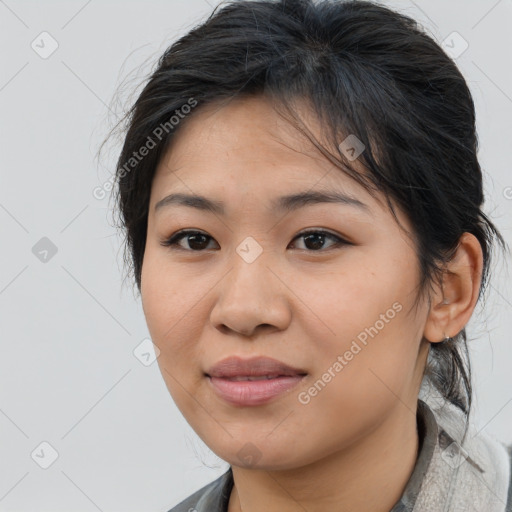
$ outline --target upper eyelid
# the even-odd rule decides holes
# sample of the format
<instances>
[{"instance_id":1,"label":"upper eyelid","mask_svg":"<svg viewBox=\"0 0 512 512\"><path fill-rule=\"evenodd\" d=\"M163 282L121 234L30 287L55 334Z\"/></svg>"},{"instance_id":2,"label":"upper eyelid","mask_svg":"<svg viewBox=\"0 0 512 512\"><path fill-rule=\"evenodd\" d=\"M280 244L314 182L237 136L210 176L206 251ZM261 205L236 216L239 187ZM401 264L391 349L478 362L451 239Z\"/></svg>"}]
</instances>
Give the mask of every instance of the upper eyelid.
<instances>
[{"instance_id":1,"label":"upper eyelid","mask_svg":"<svg viewBox=\"0 0 512 512\"><path fill-rule=\"evenodd\" d=\"M319 232L323 234L343 239L345 238L342 235L332 232L324 228L305 228L305 229L296 234L293 239L307 234ZM205 232L198 229L185 229L175 232L174 234L167 238L167 240L193 234L201 234L213 239L215 238Z\"/></svg>"}]
</instances>

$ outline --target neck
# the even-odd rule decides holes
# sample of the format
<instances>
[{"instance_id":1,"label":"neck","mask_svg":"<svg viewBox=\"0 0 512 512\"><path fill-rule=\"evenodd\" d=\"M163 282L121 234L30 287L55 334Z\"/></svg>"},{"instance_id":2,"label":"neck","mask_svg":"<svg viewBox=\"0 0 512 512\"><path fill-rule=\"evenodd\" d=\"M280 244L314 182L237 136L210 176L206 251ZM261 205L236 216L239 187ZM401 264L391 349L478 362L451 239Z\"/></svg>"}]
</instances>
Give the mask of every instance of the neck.
<instances>
[{"instance_id":1,"label":"neck","mask_svg":"<svg viewBox=\"0 0 512 512\"><path fill-rule=\"evenodd\" d=\"M324 512L327 507L337 510L364 512L389 512L401 497L417 460L419 442L415 414L402 404L398 404L396 411L369 435L355 442L349 447L304 467L276 471L252 469L232 466L234 484L227 512L272 512L293 511Z\"/></svg>"}]
</instances>

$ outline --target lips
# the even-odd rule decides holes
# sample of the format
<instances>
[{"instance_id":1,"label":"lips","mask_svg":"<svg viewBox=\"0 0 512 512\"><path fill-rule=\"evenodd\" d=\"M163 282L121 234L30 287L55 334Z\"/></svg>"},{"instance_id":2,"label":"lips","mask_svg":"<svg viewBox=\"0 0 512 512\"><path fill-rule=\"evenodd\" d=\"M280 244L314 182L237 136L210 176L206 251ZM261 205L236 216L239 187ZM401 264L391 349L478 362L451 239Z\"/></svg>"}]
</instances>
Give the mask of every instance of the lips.
<instances>
[{"instance_id":1,"label":"lips","mask_svg":"<svg viewBox=\"0 0 512 512\"><path fill-rule=\"evenodd\" d=\"M209 369L205 374L210 377L219 378L236 381L247 380L259 380L290 376L303 376L307 374L305 370L288 365L275 359L260 356L246 359L238 357L229 357L222 360Z\"/></svg>"},{"instance_id":2,"label":"lips","mask_svg":"<svg viewBox=\"0 0 512 512\"><path fill-rule=\"evenodd\" d=\"M307 374L304 370L286 364L280 361L266 357L255 357L248 359L236 357L229 357L216 364L205 374L215 394L231 406L243 407L263 405L291 390L303 380Z\"/></svg>"}]
</instances>

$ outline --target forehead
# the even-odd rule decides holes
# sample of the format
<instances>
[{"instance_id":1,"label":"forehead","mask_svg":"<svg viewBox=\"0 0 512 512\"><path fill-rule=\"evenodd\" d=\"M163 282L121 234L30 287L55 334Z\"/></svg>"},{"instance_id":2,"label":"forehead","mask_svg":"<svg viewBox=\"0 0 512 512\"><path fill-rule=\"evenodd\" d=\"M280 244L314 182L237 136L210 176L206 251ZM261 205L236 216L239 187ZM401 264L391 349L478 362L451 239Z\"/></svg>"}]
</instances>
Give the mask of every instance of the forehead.
<instances>
[{"instance_id":1,"label":"forehead","mask_svg":"<svg viewBox=\"0 0 512 512\"><path fill-rule=\"evenodd\" d=\"M264 96L255 96L199 106L179 127L159 163L153 180L150 207L153 212L157 203L174 194L185 194L196 197L191 200L197 205L199 196L221 203L227 197L227 204L238 202L243 206L245 200L260 201L262 209L277 211L279 201L286 211L286 195L291 196L309 192L338 193L367 205L367 214L390 215L383 193L371 194L323 155L307 136L280 115ZM326 147L318 120L305 105L296 104L294 107L314 137ZM360 173L367 172L359 160L350 162L353 170ZM407 225L407 220L397 207L397 215ZM301 202L300 198L290 198L289 204ZM208 205L204 210L213 210Z\"/></svg>"},{"instance_id":2,"label":"forehead","mask_svg":"<svg viewBox=\"0 0 512 512\"><path fill-rule=\"evenodd\" d=\"M161 183L172 181L177 176L198 180L202 183L219 184L219 179L239 180L253 187L256 183L274 185L278 182L307 186L316 183L324 187L343 186L353 191L361 187L326 158L314 145L309 138L278 113L264 96L234 98L228 102L217 102L198 107L190 117L185 119L174 135L156 170L155 180ZM299 104L297 109L315 138L322 143L322 135L317 119L303 106ZM354 160L351 166L358 172L364 172L364 167Z\"/></svg>"},{"instance_id":3,"label":"forehead","mask_svg":"<svg viewBox=\"0 0 512 512\"><path fill-rule=\"evenodd\" d=\"M173 163L179 163L180 159L186 157L187 161L205 161L213 152L218 159L262 160L271 163L275 159L280 160L285 158L292 163L303 163L306 158L321 161L320 155L308 139L279 114L263 95L245 98L236 98L226 102L217 102L198 107L174 134L166 156ZM216 161L209 162L214 165Z\"/></svg>"},{"instance_id":4,"label":"forehead","mask_svg":"<svg viewBox=\"0 0 512 512\"><path fill-rule=\"evenodd\" d=\"M342 210L344 217L371 223L381 232L393 232L398 228L396 220L390 211L384 193L379 191L372 194L322 154L309 138L276 112L270 103L262 97L232 100L224 104L210 104L196 108L175 133L157 168L152 184L149 217L155 216L157 203L169 203L159 211L170 211L172 205L183 207L181 211L209 211L219 217L223 215L230 218L249 212L249 216L262 214L280 218L283 212L290 212L313 204L335 202L350 205ZM299 113L320 145L324 143L318 121L306 108ZM398 220L409 236L413 231L409 218L391 198ZM353 170L360 173L367 172L359 160L350 162ZM325 200L326 194L343 196L342 200ZM349 204L351 199L364 205L360 207ZM313 197L317 192L325 197L318 199Z\"/></svg>"}]
</instances>

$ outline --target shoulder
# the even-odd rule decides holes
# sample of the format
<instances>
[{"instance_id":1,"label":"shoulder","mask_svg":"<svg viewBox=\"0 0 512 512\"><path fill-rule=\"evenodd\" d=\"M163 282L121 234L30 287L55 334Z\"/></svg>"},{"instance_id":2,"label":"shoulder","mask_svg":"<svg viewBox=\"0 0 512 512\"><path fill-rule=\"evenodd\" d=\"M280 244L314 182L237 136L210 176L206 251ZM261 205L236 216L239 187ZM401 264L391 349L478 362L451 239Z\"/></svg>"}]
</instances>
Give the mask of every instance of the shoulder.
<instances>
[{"instance_id":1,"label":"shoulder","mask_svg":"<svg viewBox=\"0 0 512 512\"><path fill-rule=\"evenodd\" d=\"M228 471L212 482L206 485L191 495L171 509L167 512L225 512L227 509L227 505L232 486L232 473L231 468Z\"/></svg>"},{"instance_id":2,"label":"shoulder","mask_svg":"<svg viewBox=\"0 0 512 512\"><path fill-rule=\"evenodd\" d=\"M449 496L452 504L457 504L459 510L484 510L488 512L512 512L511 459L511 447L469 422L463 413L453 405L446 402L430 410L434 413L437 432L435 446L425 479L433 485L422 486L417 501L428 503L436 496L444 495ZM425 507L425 510L438 510L436 507Z\"/></svg>"}]
</instances>

